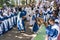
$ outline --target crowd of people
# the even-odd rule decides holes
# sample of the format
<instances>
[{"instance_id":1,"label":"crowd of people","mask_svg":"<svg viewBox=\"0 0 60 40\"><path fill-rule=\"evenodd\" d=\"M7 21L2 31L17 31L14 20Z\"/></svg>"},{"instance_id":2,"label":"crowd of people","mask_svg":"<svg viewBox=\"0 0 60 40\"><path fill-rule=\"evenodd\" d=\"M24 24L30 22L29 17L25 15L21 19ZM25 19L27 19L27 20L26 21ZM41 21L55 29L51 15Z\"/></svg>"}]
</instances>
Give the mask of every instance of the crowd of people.
<instances>
[{"instance_id":1,"label":"crowd of people","mask_svg":"<svg viewBox=\"0 0 60 40\"><path fill-rule=\"evenodd\" d=\"M14 28L12 27L17 25L18 30L21 32L22 31L26 32L25 23L24 23L26 19L29 23L29 25L33 27L32 30L34 33L37 33L41 25L44 24L46 27L45 26L46 30L46 40L57 40L57 38L60 32L59 29L60 29L59 25L60 27L60 4L58 4L56 5L55 1L49 2L50 1L47 1L43 2L39 2L38 5L34 4L35 3L24 6L16 7L17 8L13 7L5 7L7 6L3 7L5 9L1 9L0 12L0 34L2 34L6 32L12 28Z\"/></svg>"},{"instance_id":2,"label":"crowd of people","mask_svg":"<svg viewBox=\"0 0 60 40\"><path fill-rule=\"evenodd\" d=\"M0 10L0 35L5 33L12 29L14 25L15 27L17 23L17 13L18 15L16 8L12 7L11 9L11 7L7 7L5 4Z\"/></svg>"}]
</instances>

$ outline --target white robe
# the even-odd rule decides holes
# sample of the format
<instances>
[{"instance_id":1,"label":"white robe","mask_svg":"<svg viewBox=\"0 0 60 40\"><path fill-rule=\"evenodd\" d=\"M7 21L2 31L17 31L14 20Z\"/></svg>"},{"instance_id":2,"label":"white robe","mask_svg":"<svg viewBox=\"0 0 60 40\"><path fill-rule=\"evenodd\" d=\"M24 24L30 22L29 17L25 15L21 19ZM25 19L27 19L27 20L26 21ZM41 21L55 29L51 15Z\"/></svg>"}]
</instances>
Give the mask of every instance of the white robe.
<instances>
[{"instance_id":1,"label":"white robe","mask_svg":"<svg viewBox=\"0 0 60 40\"><path fill-rule=\"evenodd\" d=\"M30 23L29 21L30 25L33 25L32 16L30 18Z\"/></svg>"},{"instance_id":2,"label":"white robe","mask_svg":"<svg viewBox=\"0 0 60 40\"><path fill-rule=\"evenodd\" d=\"M57 37L52 37L52 40L57 40L59 33L59 25L58 27L55 23L52 27L52 29L56 29L58 32L58 33Z\"/></svg>"},{"instance_id":3,"label":"white robe","mask_svg":"<svg viewBox=\"0 0 60 40\"><path fill-rule=\"evenodd\" d=\"M22 12L19 12L18 16L17 14L17 28L18 26L19 30L23 30L24 29L22 23L22 18L20 18L20 13Z\"/></svg>"},{"instance_id":4,"label":"white robe","mask_svg":"<svg viewBox=\"0 0 60 40\"><path fill-rule=\"evenodd\" d=\"M27 13L26 17L27 19L28 20L29 20L29 16L31 13L31 7L26 7L25 10Z\"/></svg>"}]
</instances>

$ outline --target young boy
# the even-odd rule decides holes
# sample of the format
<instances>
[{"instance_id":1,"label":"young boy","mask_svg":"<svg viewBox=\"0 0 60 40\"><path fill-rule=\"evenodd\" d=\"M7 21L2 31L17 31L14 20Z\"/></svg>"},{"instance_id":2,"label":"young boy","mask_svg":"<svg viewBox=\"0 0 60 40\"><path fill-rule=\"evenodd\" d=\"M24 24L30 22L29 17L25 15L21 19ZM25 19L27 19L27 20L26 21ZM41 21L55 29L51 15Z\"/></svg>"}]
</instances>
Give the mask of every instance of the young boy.
<instances>
[{"instance_id":1,"label":"young boy","mask_svg":"<svg viewBox=\"0 0 60 40\"><path fill-rule=\"evenodd\" d=\"M4 22L3 20L4 27L4 31L7 32L8 30L8 24L7 26L8 22L8 19L7 21L8 17L7 10L5 10L5 12L3 14Z\"/></svg>"},{"instance_id":2,"label":"young boy","mask_svg":"<svg viewBox=\"0 0 60 40\"><path fill-rule=\"evenodd\" d=\"M54 19L50 18L49 21L50 26L51 24L50 28L45 29L47 30L46 33L47 33L46 38L45 40L57 40L59 33L59 26L56 24L55 23ZM49 26L48 25L48 27L49 27Z\"/></svg>"},{"instance_id":3,"label":"young boy","mask_svg":"<svg viewBox=\"0 0 60 40\"><path fill-rule=\"evenodd\" d=\"M46 23L48 18L47 13L48 15L47 7L44 7L43 13L44 17L44 20Z\"/></svg>"},{"instance_id":4,"label":"young boy","mask_svg":"<svg viewBox=\"0 0 60 40\"><path fill-rule=\"evenodd\" d=\"M24 18L25 14L24 16L25 13L21 10L23 9L19 8L19 12L17 18L17 25L18 29L20 32L23 31L25 32L26 30L25 29Z\"/></svg>"}]
</instances>

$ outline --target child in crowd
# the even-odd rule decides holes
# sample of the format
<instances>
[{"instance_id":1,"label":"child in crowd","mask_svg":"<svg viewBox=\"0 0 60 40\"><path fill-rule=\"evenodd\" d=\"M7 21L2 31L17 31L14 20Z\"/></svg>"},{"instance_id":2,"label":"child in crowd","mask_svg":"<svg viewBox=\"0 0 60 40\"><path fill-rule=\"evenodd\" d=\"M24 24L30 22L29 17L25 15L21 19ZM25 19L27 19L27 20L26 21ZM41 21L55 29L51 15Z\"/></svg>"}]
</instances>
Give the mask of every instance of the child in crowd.
<instances>
[{"instance_id":1,"label":"child in crowd","mask_svg":"<svg viewBox=\"0 0 60 40\"><path fill-rule=\"evenodd\" d=\"M17 18L17 26L19 31L22 32L22 31L25 32L26 31L25 28L24 19L25 19L24 15L25 17L25 12L21 10L23 9L19 8L19 12Z\"/></svg>"},{"instance_id":2,"label":"child in crowd","mask_svg":"<svg viewBox=\"0 0 60 40\"><path fill-rule=\"evenodd\" d=\"M55 21L56 24L59 24L58 13L55 11L53 11L52 17Z\"/></svg>"},{"instance_id":3,"label":"child in crowd","mask_svg":"<svg viewBox=\"0 0 60 40\"><path fill-rule=\"evenodd\" d=\"M47 17L48 19L47 13L48 15L47 7L44 6L43 14L44 16L44 21L47 22Z\"/></svg>"},{"instance_id":4,"label":"child in crowd","mask_svg":"<svg viewBox=\"0 0 60 40\"><path fill-rule=\"evenodd\" d=\"M44 16L42 10L40 10L40 18L44 18Z\"/></svg>"},{"instance_id":5,"label":"child in crowd","mask_svg":"<svg viewBox=\"0 0 60 40\"><path fill-rule=\"evenodd\" d=\"M59 26L56 24L55 23L54 19L50 18L48 22L49 22L50 26L47 26L46 28L46 32L47 36L46 34L46 40L57 40L59 33Z\"/></svg>"},{"instance_id":6,"label":"child in crowd","mask_svg":"<svg viewBox=\"0 0 60 40\"><path fill-rule=\"evenodd\" d=\"M36 10L35 12L35 16L36 18L40 17L40 15L39 10Z\"/></svg>"}]
</instances>

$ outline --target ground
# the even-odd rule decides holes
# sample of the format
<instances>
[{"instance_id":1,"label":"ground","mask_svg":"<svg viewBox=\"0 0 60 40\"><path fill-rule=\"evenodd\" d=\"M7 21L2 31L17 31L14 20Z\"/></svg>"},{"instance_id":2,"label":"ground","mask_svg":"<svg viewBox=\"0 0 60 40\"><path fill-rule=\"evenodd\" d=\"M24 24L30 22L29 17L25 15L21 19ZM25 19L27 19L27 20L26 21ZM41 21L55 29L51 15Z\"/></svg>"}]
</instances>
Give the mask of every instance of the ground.
<instances>
[{"instance_id":1,"label":"ground","mask_svg":"<svg viewBox=\"0 0 60 40\"><path fill-rule=\"evenodd\" d=\"M27 22L25 23L26 27L26 32L24 33L20 33L17 28L18 27L13 27L13 29L4 34L5 35L0 36L0 40L32 40L30 39L35 40L44 40L45 38L45 34L46 36L45 31L45 27L43 26L40 30L39 28L38 34L34 34L32 31L32 27L29 26L29 22ZM60 36L59 39L58 40L60 39Z\"/></svg>"},{"instance_id":2,"label":"ground","mask_svg":"<svg viewBox=\"0 0 60 40\"><path fill-rule=\"evenodd\" d=\"M33 34L33 32L31 30L32 27L29 27L29 22L26 22L26 26L27 24L26 29L26 33L20 33L17 28L18 27L13 27L13 29L9 31L5 34L1 36L0 35L0 40L31 40L31 38L36 34Z\"/></svg>"}]
</instances>

